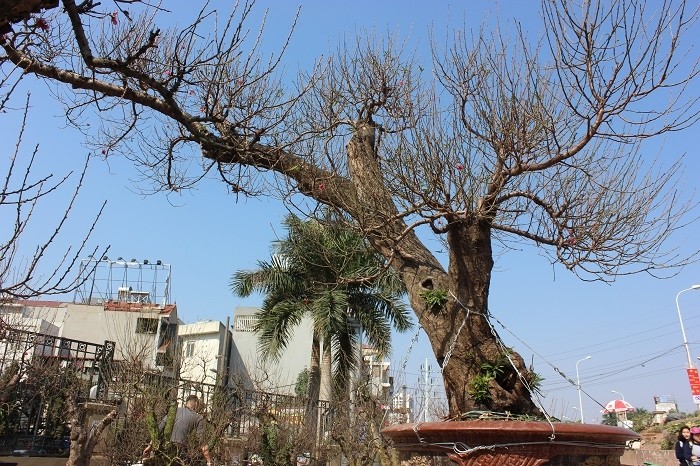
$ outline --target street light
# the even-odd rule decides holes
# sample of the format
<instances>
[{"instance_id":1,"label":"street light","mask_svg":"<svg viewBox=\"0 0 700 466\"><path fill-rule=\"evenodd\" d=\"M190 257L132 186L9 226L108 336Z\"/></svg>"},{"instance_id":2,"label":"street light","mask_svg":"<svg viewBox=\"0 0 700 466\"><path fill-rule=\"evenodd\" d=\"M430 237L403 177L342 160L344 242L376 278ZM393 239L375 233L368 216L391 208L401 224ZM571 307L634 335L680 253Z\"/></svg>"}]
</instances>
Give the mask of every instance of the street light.
<instances>
[{"instance_id":1,"label":"street light","mask_svg":"<svg viewBox=\"0 0 700 466\"><path fill-rule=\"evenodd\" d=\"M584 423L584 418L582 402L581 391L581 387L579 375L579 366L578 368L579 363L585 360L591 359L591 358L590 354L584 358L581 359L576 362L576 368L577 386L579 401L579 410L581 418L581 423Z\"/></svg>"},{"instance_id":2,"label":"street light","mask_svg":"<svg viewBox=\"0 0 700 466\"><path fill-rule=\"evenodd\" d=\"M615 390L611 390L612 393L615 393L620 395L622 399L623 403L625 400L624 395L620 392ZM620 412L619 414L616 410L615 413L614 411L615 415L618 425L620 425ZM626 413L623 412L623 416L622 417L625 422L626 420Z\"/></svg>"},{"instance_id":3,"label":"street light","mask_svg":"<svg viewBox=\"0 0 700 466\"><path fill-rule=\"evenodd\" d=\"M676 305L683 338L683 344L685 348L687 359L687 365L688 369L694 368L694 366L691 355L683 323L682 318L679 302L679 298L681 294L687 291L696 290L700 290L700 284L696 284L689 287L678 292L676 296ZM700 408L700 402L695 404ZM691 383L692 386L692 380Z\"/></svg>"},{"instance_id":4,"label":"street light","mask_svg":"<svg viewBox=\"0 0 700 466\"><path fill-rule=\"evenodd\" d=\"M697 284L682 290L677 293L676 298L676 303L678 315L682 333L683 339L683 344L685 348L687 357L688 368L694 368L691 355L682 319L681 312L679 304L679 298L681 294L687 291L700 289L700 284Z\"/></svg>"},{"instance_id":5,"label":"street light","mask_svg":"<svg viewBox=\"0 0 700 466\"><path fill-rule=\"evenodd\" d=\"M624 395L620 392L613 390L611 390L612 393L616 393L620 395L622 399L622 401L625 401Z\"/></svg>"}]
</instances>

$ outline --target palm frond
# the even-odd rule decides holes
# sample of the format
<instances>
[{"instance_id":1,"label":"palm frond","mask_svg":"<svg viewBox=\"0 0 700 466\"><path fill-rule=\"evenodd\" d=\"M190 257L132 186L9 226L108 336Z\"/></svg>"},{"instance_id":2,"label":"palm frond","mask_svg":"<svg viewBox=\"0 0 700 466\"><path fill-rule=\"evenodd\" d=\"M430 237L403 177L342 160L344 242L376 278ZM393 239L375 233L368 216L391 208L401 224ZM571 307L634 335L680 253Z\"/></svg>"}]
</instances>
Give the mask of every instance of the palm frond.
<instances>
[{"instance_id":1,"label":"palm frond","mask_svg":"<svg viewBox=\"0 0 700 466\"><path fill-rule=\"evenodd\" d=\"M397 272L386 265L385 259L376 253L364 238L347 225L348 220L331 211L323 211L320 219L303 220L293 215L286 216L283 223L288 236L273 243L270 262L259 262L257 270L236 272L231 281L231 288L238 296L248 296L254 292L265 294L257 326L261 352L265 357L279 358L287 347L293 329L307 313L311 318L315 335L330 343L333 355L334 379L336 386L346 387L351 373L358 363L356 330L350 322L359 323L368 343L384 355L389 354L392 328L404 332L413 326L406 304L401 299L406 290Z\"/></svg>"},{"instance_id":2,"label":"palm frond","mask_svg":"<svg viewBox=\"0 0 700 466\"><path fill-rule=\"evenodd\" d=\"M254 330L258 335L258 346L264 359L278 360L287 346L291 338L294 328L299 325L303 316L305 310L295 302L286 300L278 302L274 306L262 309L255 314L257 318L256 322L254 326Z\"/></svg>"}]
</instances>

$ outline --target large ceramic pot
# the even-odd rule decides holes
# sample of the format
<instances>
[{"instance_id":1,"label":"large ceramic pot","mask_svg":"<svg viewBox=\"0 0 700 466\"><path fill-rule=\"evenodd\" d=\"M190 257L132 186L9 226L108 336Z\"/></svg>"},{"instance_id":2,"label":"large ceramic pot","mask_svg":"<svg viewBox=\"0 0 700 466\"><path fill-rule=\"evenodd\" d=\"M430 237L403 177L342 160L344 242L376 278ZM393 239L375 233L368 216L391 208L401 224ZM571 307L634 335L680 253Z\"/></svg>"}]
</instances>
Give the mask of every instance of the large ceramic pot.
<instances>
[{"instance_id":1,"label":"large ceramic pot","mask_svg":"<svg viewBox=\"0 0 700 466\"><path fill-rule=\"evenodd\" d=\"M553 423L533 421L489 420L469 420L396 425L383 429L382 434L391 440L404 457L408 454L446 456L459 466L537 466L541 465L554 466L618 466L627 441L639 438L638 434L626 428L591 424L565 423Z\"/></svg>"}]
</instances>

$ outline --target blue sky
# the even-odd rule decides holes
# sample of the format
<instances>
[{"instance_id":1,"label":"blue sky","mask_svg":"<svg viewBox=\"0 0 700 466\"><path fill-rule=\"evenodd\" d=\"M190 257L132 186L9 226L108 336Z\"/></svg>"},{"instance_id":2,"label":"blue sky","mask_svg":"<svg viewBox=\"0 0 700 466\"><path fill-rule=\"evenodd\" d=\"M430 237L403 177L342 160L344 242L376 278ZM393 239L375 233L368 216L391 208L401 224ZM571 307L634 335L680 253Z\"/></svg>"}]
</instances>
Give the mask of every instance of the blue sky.
<instances>
[{"instance_id":1,"label":"blue sky","mask_svg":"<svg viewBox=\"0 0 700 466\"><path fill-rule=\"evenodd\" d=\"M672 278L661 280L645 275L622 277L612 284L583 282L559 266L553 266L532 247L497 257L490 297L491 312L507 329L495 324L501 336L543 375L543 406L555 415L578 418L577 390L553 370L554 366L575 380L575 362L589 354L592 358L579 364L584 396L585 419L599 418L599 406L618 396L610 390L620 391L631 404L653 410L653 395L674 395L683 411L694 409L685 372L685 356L675 303L676 293L700 281L700 264L691 264ZM107 161L93 160L76 212L60 239L64 246L80 236L105 198L109 202L91 242L111 246L110 257L161 260L173 266L172 295L184 320L212 319L225 320L235 306L260 304L260 298L238 299L229 291L228 280L235 270L255 267L256 261L268 258L270 241L283 233L279 224L286 211L281 202L263 198L249 199L233 197L218 183L207 180L189 192L143 196L137 193L138 172L127 161L112 158ZM461 2L365 1L345 2L305 1L284 63L288 72L309 66L317 56L335 48L339 37L367 29L398 34L427 59L428 34L431 27L439 37L449 27L476 27L484 20L492 23L498 16L506 29L512 17L522 22L527 32L535 36L541 34L537 1L503 1L500 7L484 7L488 2L470 0ZM66 126L61 107L49 92L53 85L26 79L13 104L20 105L23 91L32 92L32 107L23 147L26 154L39 143L39 172L61 174L78 169L88 152L83 146L84 136ZM684 156L683 185L689 195L696 190L700 163L695 154L697 127L646 144L643 151L666 160ZM264 44L274 50L283 41L298 5L292 1L259 1L256 10L258 15L269 8ZM700 291L683 293L680 302L693 357L700 355ZM59 195L41 206L23 245L30 248L48 234L45 228L62 209L66 198ZM411 387L419 377L419 367L424 358L433 358L423 334L407 356L406 373L396 377ZM698 248L700 224L696 223L677 233L674 239L686 253ZM400 370L413 332L395 337L393 367ZM2 140L13 142L17 123L16 114L2 115ZM183 6L170 17L182 23L189 17ZM230 2L213 1L215 8Z\"/></svg>"}]
</instances>

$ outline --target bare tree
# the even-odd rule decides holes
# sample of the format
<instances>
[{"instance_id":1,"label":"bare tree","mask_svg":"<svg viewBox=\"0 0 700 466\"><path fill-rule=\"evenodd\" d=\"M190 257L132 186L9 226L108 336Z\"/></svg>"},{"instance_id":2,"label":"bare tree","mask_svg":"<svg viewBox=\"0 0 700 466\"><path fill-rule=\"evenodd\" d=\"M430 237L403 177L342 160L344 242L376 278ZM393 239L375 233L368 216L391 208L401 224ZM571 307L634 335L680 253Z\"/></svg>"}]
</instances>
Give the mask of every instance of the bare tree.
<instances>
[{"instance_id":1,"label":"bare tree","mask_svg":"<svg viewBox=\"0 0 700 466\"><path fill-rule=\"evenodd\" d=\"M14 151L8 146L9 154L3 162L4 175L0 187L1 236L0 241L0 300L25 299L34 297L67 293L73 291L83 283L75 276L83 254L104 254L108 248L99 251L99 246L89 251L87 243L104 208L104 203L82 240L66 248L53 266L47 268L47 258L51 251L60 247L58 237L73 210L87 171L87 158L80 173L64 212L54 225L41 225L48 232L45 241L27 250L22 241L30 228L37 228L40 224L33 218L39 206L68 185L72 172L57 180L54 175L34 176L38 153L38 144L29 156L25 155L22 146L29 106L28 95ZM0 111L5 111L4 100L0 107Z\"/></svg>"},{"instance_id":2,"label":"bare tree","mask_svg":"<svg viewBox=\"0 0 700 466\"><path fill-rule=\"evenodd\" d=\"M679 165L659 166L640 151L643 140L689 127L698 119L698 97L690 87L699 72L697 56L684 44L696 31L698 12L681 0L667 0L651 8L642 0L607 0L577 4L563 0L542 0L545 36L535 43L517 28L511 37L499 30L456 34L444 47L433 46L433 76L426 78L417 59L403 50L396 38L361 37L346 45L287 88L279 72L280 55L262 56L259 46L265 32L249 36L246 21L253 5L239 4L228 19L203 10L190 27L165 32L151 27L163 11L133 5L128 17L103 11L94 3L62 0L62 11L18 25L1 39L6 70L11 63L26 74L66 84L67 118L80 128L97 108L103 124L95 149L107 155L121 151L137 164L156 190L188 189L207 174L216 174L236 193L269 195L271 177L285 199L299 199L296 193L349 214L377 250L401 273L419 322L426 331L442 371L452 415L477 407L520 413L536 412L528 386L533 377L518 354L505 350L489 321L488 295L495 252L525 243L533 244L584 279L611 280L624 273L671 271L689 261L667 240L683 224L688 205L679 189ZM444 241L449 260L446 268L418 235L419 229Z\"/></svg>"},{"instance_id":3,"label":"bare tree","mask_svg":"<svg viewBox=\"0 0 700 466\"><path fill-rule=\"evenodd\" d=\"M16 429L27 423L36 435L40 430L42 437L60 441L50 449L63 449L62 438L67 436L69 440L67 464L71 466L88 466L103 433L117 416L118 412L116 405L102 405L102 414L94 425L89 422L92 407L87 401L91 380L85 376L81 368L88 367L85 359L70 356L70 350L61 355L55 354L54 339L49 335L8 328L13 331L5 336L6 345L12 345L13 349L4 348L5 355L15 357L12 361L4 360L0 366L0 400L7 408L3 423L8 435L17 435ZM37 449L41 443L35 443Z\"/></svg>"},{"instance_id":4,"label":"bare tree","mask_svg":"<svg viewBox=\"0 0 700 466\"><path fill-rule=\"evenodd\" d=\"M0 35L11 31L11 24L17 22L27 19L33 14L38 13L43 9L55 8L59 4L58 0L3 0L0 4Z\"/></svg>"}]
</instances>

